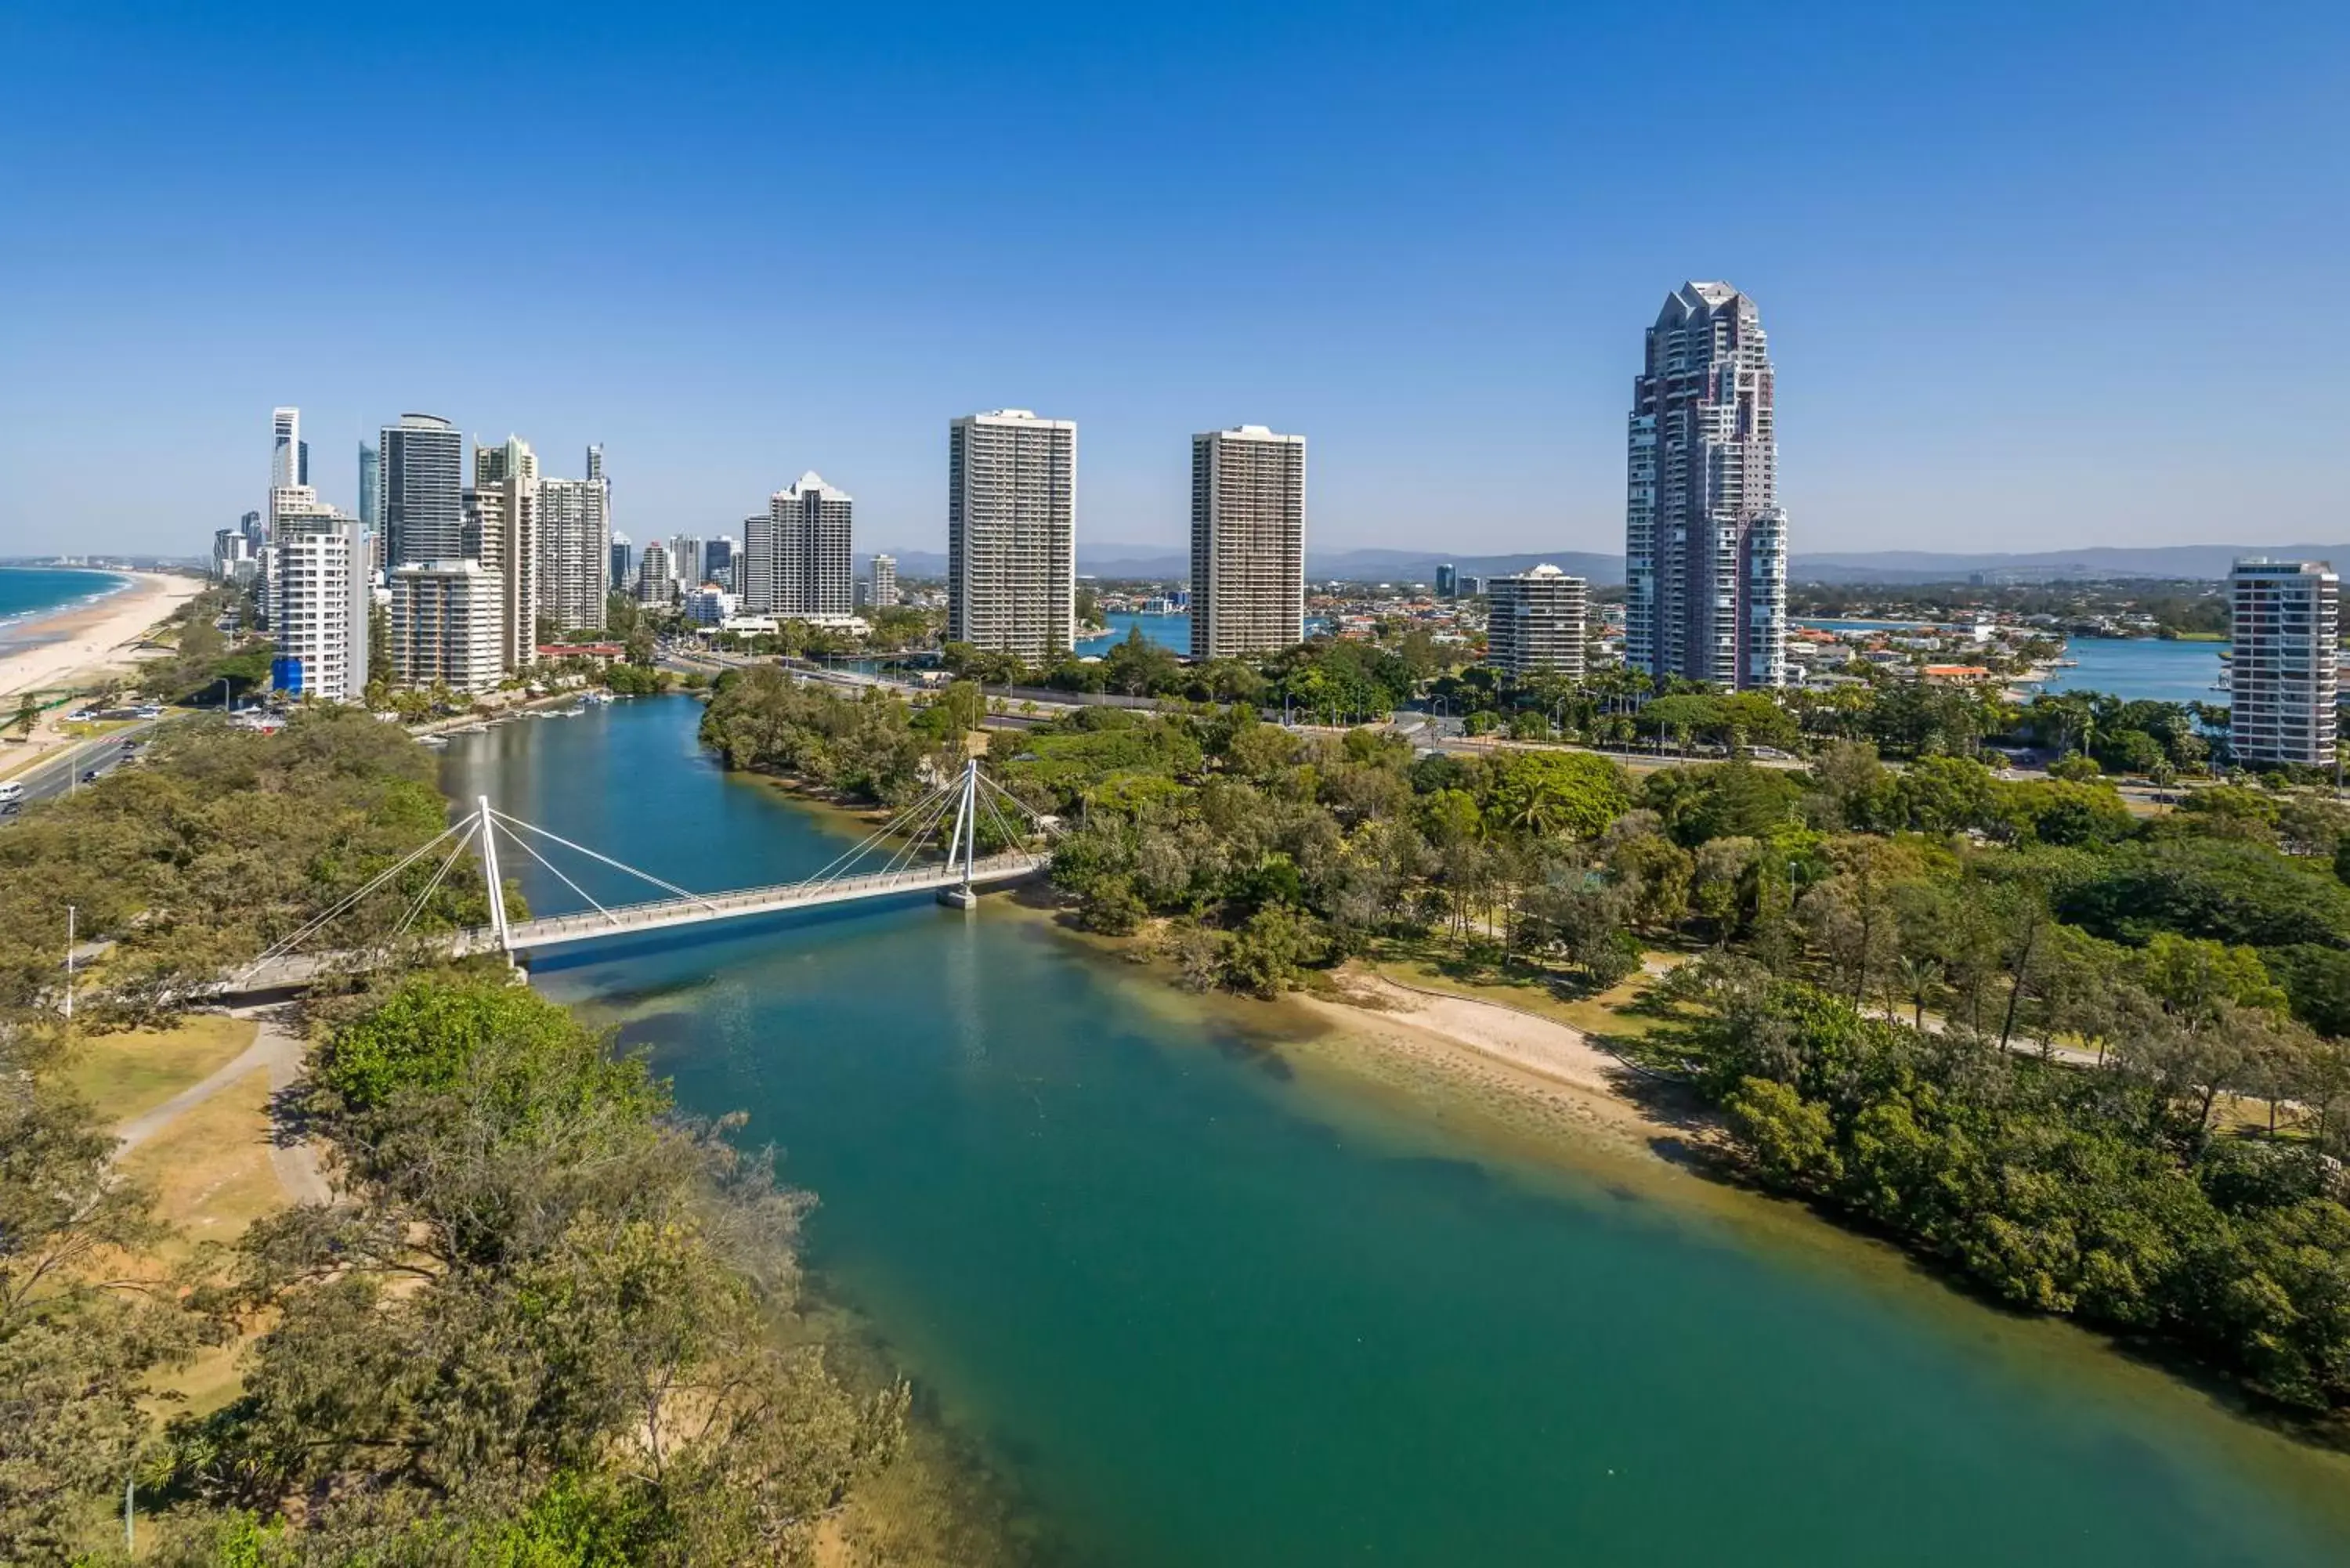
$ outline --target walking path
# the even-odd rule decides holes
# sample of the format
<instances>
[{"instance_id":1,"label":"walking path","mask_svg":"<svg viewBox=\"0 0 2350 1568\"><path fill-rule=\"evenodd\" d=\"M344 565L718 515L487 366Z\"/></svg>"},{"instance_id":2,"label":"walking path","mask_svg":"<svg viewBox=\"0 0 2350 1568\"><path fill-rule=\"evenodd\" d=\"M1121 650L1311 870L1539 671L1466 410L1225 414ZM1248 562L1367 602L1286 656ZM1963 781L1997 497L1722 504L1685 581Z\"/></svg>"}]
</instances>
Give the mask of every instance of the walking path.
<instances>
[{"instance_id":1,"label":"walking path","mask_svg":"<svg viewBox=\"0 0 2350 1568\"><path fill-rule=\"evenodd\" d=\"M118 1159L164 1130L181 1116L259 1069L266 1068L273 1092L289 1087L300 1075L305 1048L302 1038L287 1027L282 1008L232 1009L232 1015L255 1019L258 1029L252 1045L206 1077L150 1110L123 1123L118 1129ZM296 1203L326 1203L332 1193L318 1168L316 1148L308 1143L280 1141L273 1128L270 1160L289 1201Z\"/></svg>"}]
</instances>

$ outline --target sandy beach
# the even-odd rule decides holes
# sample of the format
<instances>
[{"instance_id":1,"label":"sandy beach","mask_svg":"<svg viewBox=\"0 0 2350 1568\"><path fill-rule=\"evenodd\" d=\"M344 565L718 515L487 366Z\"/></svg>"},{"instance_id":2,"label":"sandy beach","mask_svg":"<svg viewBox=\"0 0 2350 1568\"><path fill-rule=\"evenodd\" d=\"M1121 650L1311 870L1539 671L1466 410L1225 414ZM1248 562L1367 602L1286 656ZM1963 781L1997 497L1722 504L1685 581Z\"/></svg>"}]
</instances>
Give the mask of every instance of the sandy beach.
<instances>
[{"instance_id":1,"label":"sandy beach","mask_svg":"<svg viewBox=\"0 0 2350 1568\"><path fill-rule=\"evenodd\" d=\"M1659 1140L1684 1141L1695 1131L1688 1123L1659 1111L1632 1092L1636 1075L1617 1058L1567 1024L1479 999L1420 992L1352 967L1336 974L1337 999L1298 994L1284 999L1335 1024L1341 1037L1364 1044L1394 1060L1448 1078L1503 1103L1512 1103L1625 1148L1649 1152Z\"/></svg>"},{"instance_id":2,"label":"sandy beach","mask_svg":"<svg viewBox=\"0 0 2350 1568\"><path fill-rule=\"evenodd\" d=\"M0 697L14 697L22 692L64 690L85 684L111 670L126 669L135 662L137 644L180 604L202 592L205 585L196 577L130 572L130 586L92 603L73 606L8 628L12 647L0 651Z\"/></svg>"}]
</instances>

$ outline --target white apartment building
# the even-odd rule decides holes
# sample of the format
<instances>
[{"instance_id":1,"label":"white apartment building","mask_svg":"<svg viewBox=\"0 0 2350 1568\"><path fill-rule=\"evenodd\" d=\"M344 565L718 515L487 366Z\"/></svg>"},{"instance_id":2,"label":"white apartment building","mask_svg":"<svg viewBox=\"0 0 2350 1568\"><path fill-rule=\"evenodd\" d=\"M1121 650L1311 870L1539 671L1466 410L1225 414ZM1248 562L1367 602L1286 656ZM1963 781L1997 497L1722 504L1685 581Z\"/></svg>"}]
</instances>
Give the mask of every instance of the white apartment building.
<instances>
[{"instance_id":1,"label":"white apartment building","mask_svg":"<svg viewBox=\"0 0 2350 1568\"><path fill-rule=\"evenodd\" d=\"M1586 579L1565 575L1556 566L1544 562L1526 573L1495 576L1488 579L1487 663L1516 677L1548 673L1577 678L1585 672L1588 591Z\"/></svg>"},{"instance_id":2,"label":"white apartment building","mask_svg":"<svg viewBox=\"0 0 2350 1568\"><path fill-rule=\"evenodd\" d=\"M536 459L528 444L511 435L503 445L479 444L474 449L474 484L465 494L469 548L466 555L500 577L502 587L500 647L502 663L506 670L520 670L536 660L536 620L546 553Z\"/></svg>"},{"instance_id":3,"label":"white apartment building","mask_svg":"<svg viewBox=\"0 0 2350 1568\"><path fill-rule=\"evenodd\" d=\"M499 575L474 560L460 558L408 564L391 571L390 624L394 680L402 687L421 689L442 683L454 691L494 691L504 677L504 589Z\"/></svg>"},{"instance_id":4,"label":"white apartment building","mask_svg":"<svg viewBox=\"0 0 2350 1568\"><path fill-rule=\"evenodd\" d=\"M1302 640L1305 437L1274 433L1264 426L1243 426L1193 435L1192 445L1191 566L1191 656L1196 659L1233 658L1289 647Z\"/></svg>"},{"instance_id":5,"label":"white apartment building","mask_svg":"<svg viewBox=\"0 0 2350 1568\"><path fill-rule=\"evenodd\" d=\"M2326 564L2249 558L2236 561L2231 576L2230 745L2238 760L2331 766L2337 758L2340 607L2339 577Z\"/></svg>"},{"instance_id":6,"label":"white apartment building","mask_svg":"<svg viewBox=\"0 0 2350 1568\"><path fill-rule=\"evenodd\" d=\"M272 632L277 648L272 664L272 687L288 695L337 702L360 701L368 679L369 588L365 539L359 521L317 501L306 486L286 486L272 493L282 500L271 552L276 557L270 581Z\"/></svg>"},{"instance_id":7,"label":"white apartment building","mask_svg":"<svg viewBox=\"0 0 2350 1568\"><path fill-rule=\"evenodd\" d=\"M1778 686L1784 681L1786 515L1775 500L1774 372L1754 300L1723 282L1690 282L1670 295L1648 336L1627 431L1626 662L1653 676L1675 675L1741 688Z\"/></svg>"},{"instance_id":8,"label":"white apartment building","mask_svg":"<svg viewBox=\"0 0 2350 1568\"><path fill-rule=\"evenodd\" d=\"M886 554L876 554L871 559L868 603L875 609L892 607L899 603L897 577L897 563L894 557Z\"/></svg>"},{"instance_id":9,"label":"white apartment building","mask_svg":"<svg viewBox=\"0 0 2350 1568\"><path fill-rule=\"evenodd\" d=\"M809 471L790 487L772 495L768 514L745 519L743 559L736 576L743 612L795 618L847 616L854 610L854 592L851 545L853 498Z\"/></svg>"},{"instance_id":10,"label":"white apartment building","mask_svg":"<svg viewBox=\"0 0 2350 1568\"><path fill-rule=\"evenodd\" d=\"M1076 427L1075 421L1041 419L1026 410L1000 410L956 419L950 429L948 639L1039 663L1054 659L1075 646L1074 498Z\"/></svg>"},{"instance_id":11,"label":"white apartment building","mask_svg":"<svg viewBox=\"0 0 2350 1568\"><path fill-rule=\"evenodd\" d=\"M301 446L299 410L291 406L273 409L273 450L270 485L272 490L295 487L306 483L300 458Z\"/></svg>"},{"instance_id":12,"label":"white apartment building","mask_svg":"<svg viewBox=\"0 0 2350 1568\"><path fill-rule=\"evenodd\" d=\"M657 537L646 544L640 556L637 574L636 598L641 605L665 605L671 602L673 584L667 546Z\"/></svg>"},{"instance_id":13,"label":"white apartment building","mask_svg":"<svg viewBox=\"0 0 2350 1568\"><path fill-rule=\"evenodd\" d=\"M536 588L538 613L566 631L597 629L605 624L607 598L611 587L611 535L608 481L599 477L582 480L543 478L538 481L537 506L541 555Z\"/></svg>"}]
</instances>

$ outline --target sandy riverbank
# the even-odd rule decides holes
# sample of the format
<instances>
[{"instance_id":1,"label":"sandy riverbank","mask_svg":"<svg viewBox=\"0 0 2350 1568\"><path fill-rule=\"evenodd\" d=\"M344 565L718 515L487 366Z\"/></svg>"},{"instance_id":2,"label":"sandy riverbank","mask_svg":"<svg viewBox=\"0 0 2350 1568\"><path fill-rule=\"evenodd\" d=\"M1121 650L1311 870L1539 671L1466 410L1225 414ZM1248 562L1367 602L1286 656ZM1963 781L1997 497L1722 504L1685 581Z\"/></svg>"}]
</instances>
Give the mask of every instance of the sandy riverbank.
<instances>
[{"instance_id":1,"label":"sandy riverbank","mask_svg":"<svg viewBox=\"0 0 2350 1568\"><path fill-rule=\"evenodd\" d=\"M1618 1147L1650 1152L1704 1139L1710 1135L1653 1093L1620 1061L1570 1025L1483 1000L1409 989L1372 972L1350 968L1337 972L1336 998L1299 993L1284 1000L1329 1023L1340 1038L1369 1048L1410 1068L1433 1072L1499 1103L1515 1102Z\"/></svg>"},{"instance_id":2,"label":"sandy riverbank","mask_svg":"<svg viewBox=\"0 0 2350 1568\"><path fill-rule=\"evenodd\" d=\"M13 646L0 651L0 696L15 696L22 692L68 690L91 684L108 673L130 668L137 659L136 649L146 634L182 603L202 592L205 585L195 577L130 572L130 586L91 603L75 605L8 628Z\"/></svg>"}]
</instances>

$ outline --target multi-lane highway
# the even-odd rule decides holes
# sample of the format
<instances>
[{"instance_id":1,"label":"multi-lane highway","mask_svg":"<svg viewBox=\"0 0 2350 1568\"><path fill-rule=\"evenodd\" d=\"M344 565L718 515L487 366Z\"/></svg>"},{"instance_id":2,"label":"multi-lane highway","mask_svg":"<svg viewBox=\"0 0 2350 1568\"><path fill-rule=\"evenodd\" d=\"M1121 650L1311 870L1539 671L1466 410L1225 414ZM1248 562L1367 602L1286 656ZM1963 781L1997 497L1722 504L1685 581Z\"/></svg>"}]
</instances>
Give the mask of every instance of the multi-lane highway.
<instances>
[{"instance_id":1,"label":"multi-lane highway","mask_svg":"<svg viewBox=\"0 0 2350 1568\"><path fill-rule=\"evenodd\" d=\"M70 792L88 773L106 774L121 765L135 754L124 742L144 742L151 731L166 720L155 719L138 722L97 737L73 744L37 762L7 781L24 784L23 804L28 805ZM14 814L0 806L0 824L5 824Z\"/></svg>"}]
</instances>

